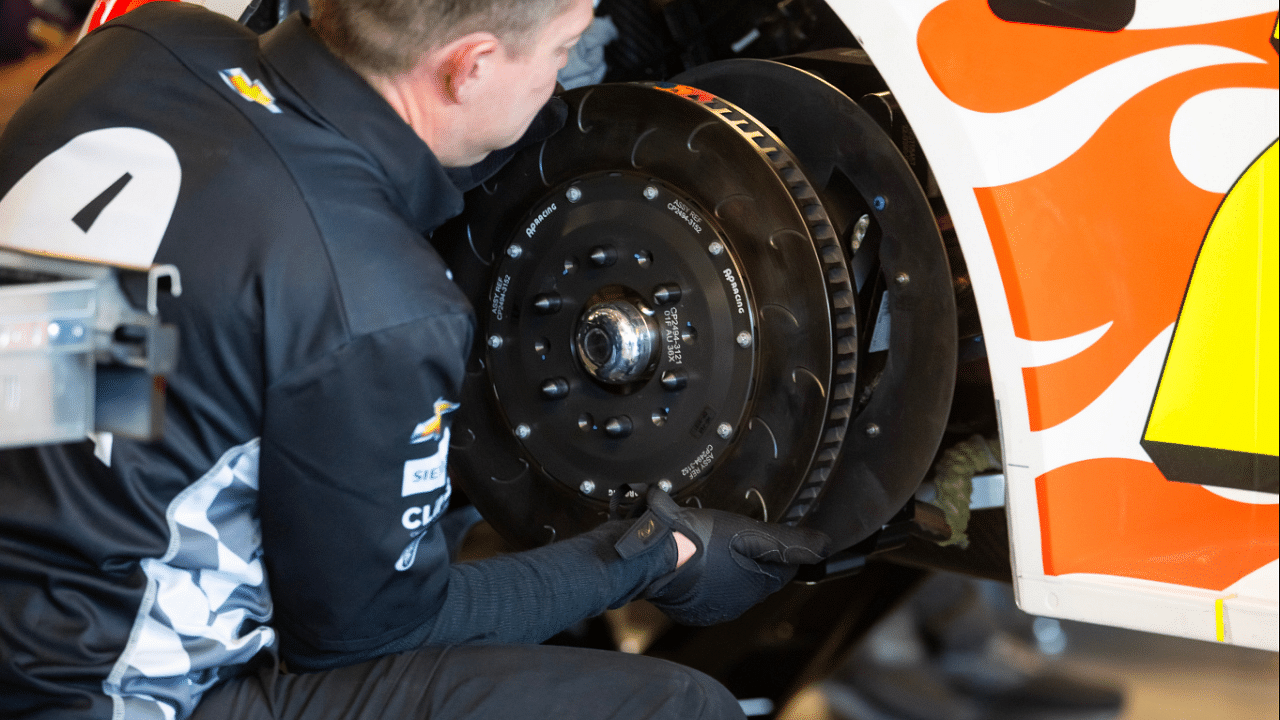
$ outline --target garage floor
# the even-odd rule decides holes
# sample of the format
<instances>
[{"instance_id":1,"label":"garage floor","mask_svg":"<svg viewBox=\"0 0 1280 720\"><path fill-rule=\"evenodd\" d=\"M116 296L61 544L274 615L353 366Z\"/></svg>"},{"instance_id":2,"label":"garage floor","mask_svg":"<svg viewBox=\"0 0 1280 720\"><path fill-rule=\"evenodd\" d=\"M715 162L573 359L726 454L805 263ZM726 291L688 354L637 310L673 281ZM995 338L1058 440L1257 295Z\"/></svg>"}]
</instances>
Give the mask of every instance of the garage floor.
<instances>
[{"instance_id":1,"label":"garage floor","mask_svg":"<svg viewBox=\"0 0 1280 720\"><path fill-rule=\"evenodd\" d=\"M1067 643L1064 651L1050 661L1062 669L1106 683L1123 686L1127 702L1119 720L1263 720L1280 718L1280 664L1276 653L1074 622L1061 622ZM853 715L839 715L818 684L785 709L779 720L867 720Z\"/></svg>"}]
</instances>

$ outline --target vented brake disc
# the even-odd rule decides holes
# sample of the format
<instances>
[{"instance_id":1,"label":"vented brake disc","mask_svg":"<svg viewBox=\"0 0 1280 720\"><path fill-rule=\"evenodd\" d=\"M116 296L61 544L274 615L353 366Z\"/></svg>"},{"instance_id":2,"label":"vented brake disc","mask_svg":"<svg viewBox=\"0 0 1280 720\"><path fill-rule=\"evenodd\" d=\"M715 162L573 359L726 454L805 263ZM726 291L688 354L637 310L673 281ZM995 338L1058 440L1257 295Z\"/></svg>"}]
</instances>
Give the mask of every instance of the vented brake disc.
<instances>
[{"instance_id":1,"label":"vented brake disc","mask_svg":"<svg viewBox=\"0 0 1280 720\"><path fill-rule=\"evenodd\" d=\"M581 532L604 519L612 495L625 483L650 483L666 489L681 503L720 508L775 522L799 523L813 507L838 456L854 404L858 342L855 300L847 260L826 212L792 154L772 132L726 101L682 85L605 85L568 92L569 128L517 156L494 181L468 196L465 216L437 232L435 240L478 312L477 342L454 429L451 464L456 478L489 521L518 545L533 546Z\"/></svg>"}]
</instances>

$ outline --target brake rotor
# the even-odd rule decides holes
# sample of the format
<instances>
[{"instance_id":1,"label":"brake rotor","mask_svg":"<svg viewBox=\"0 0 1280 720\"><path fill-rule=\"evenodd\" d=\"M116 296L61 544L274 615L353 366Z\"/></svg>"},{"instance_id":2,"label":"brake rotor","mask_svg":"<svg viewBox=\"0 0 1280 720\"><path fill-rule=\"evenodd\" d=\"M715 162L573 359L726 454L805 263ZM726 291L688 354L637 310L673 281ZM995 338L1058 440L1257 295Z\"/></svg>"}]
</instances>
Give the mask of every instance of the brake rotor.
<instances>
[{"instance_id":1,"label":"brake rotor","mask_svg":"<svg viewBox=\"0 0 1280 720\"><path fill-rule=\"evenodd\" d=\"M516 156L493 181L468 196L466 214L437 232L434 240L478 310L477 342L454 427L451 469L471 499L497 529L517 544L533 547L598 525L623 483L651 483L670 491L680 503L719 508L771 521L800 522L810 512L839 454L856 395L857 315L848 262L822 204L789 150L771 131L728 102L701 91L670 84L602 85L568 92L570 126L553 138Z\"/></svg>"},{"instance_id":2,"label":"brake rotor","mask_svg":"<svg viewBox=\"0 0 1280 720\"><path fill-rule=\"evenodd\" d=\"M868 113L840 90L810 72L776 61L736 59L702 65L675 78L729 99L786 140L822 200L850 258L860 309L858 397L847 438L818 505L807 510L802 523L830 534L836 547L847 547L876 531L910 499L929 469L944 434L954 391L957 351L956 309L949 260L930 205L913 171L895 145Z\"/></svg>"}]
</instances>

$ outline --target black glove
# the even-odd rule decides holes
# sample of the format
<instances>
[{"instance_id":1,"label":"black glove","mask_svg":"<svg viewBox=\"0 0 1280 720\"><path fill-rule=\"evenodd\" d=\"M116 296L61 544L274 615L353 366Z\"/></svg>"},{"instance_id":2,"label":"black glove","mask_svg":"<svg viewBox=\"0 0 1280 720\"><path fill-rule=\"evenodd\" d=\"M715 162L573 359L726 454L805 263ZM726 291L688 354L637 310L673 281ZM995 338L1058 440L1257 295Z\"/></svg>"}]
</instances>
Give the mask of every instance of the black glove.
<instances>
[{"instance_id":1,"label":"black glove","mask_svg":"<svg viewBox=\"0 0 1280 720\"><path fill-rule=\"evenodd\" d=\"M687 625L710 625L734 619L794 578L798 565L818 562L828 551L829 539L820 532L764 523L736 514L717 510L681 507L666 493L654 487L648 494L648 510L615 546L621 556L629 557L661 541L678 531L687 536L697 547L697 553L677 570L653 582L640 596L649 600L675 622Z\"/></svg>"}]
</instances>

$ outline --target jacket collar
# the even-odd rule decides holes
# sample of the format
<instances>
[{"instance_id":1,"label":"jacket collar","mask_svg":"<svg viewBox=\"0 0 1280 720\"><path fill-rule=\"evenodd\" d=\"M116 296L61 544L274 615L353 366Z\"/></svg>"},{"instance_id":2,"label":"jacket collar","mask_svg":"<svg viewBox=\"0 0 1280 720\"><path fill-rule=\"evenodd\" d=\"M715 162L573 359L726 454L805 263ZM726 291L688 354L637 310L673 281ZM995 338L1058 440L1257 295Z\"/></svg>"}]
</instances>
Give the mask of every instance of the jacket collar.
<instances>
[{"instance_id":1,"label":"jacket collar","mask_svg":"<svg viewBox=\"0 0 1280 720\"><path fill-rule=\"evenodd\" d=\"M296 13L261 37L263 62L275 71L320 119L369 154L382 169L406 211L406 216L421 233L428 233L463 210L462 188L455 184L427 145L378 93L357 73L329 51L311 30L307 19Z\"/></svg>"}]
</instances>

